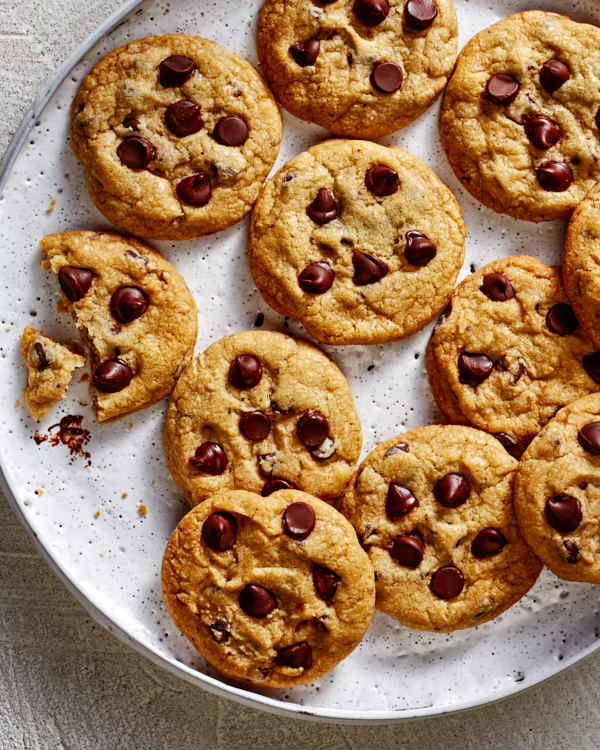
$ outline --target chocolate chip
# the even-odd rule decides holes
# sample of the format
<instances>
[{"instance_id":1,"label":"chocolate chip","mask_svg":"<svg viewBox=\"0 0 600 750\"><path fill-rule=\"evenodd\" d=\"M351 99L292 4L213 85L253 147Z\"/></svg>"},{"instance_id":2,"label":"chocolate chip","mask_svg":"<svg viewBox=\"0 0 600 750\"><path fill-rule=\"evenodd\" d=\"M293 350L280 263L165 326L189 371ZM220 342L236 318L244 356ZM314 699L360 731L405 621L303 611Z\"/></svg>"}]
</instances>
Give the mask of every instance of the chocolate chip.
<instances>
[{"instance_id":1,"label":"chocolate chip","mask_svg":"<svg viewBox=\"0 0 600 750\"><path fill-rule=\"evenodd\" d=\"M238 147L244 144L247 140L249 136L249 127L243 118L238 116L228 116L219 120L213 132L213 138L221 145L232 147Z\"/></svg>"},{"instance_id":2,"label":"chocolate chip","mask_svg":"<svg viewBox=\"0 0 600 750\"><path fill-rule=\"evenodd\" d=\"M371 193L379 197L385 197L396 193L399 188L399 181L398 174L390 168L382 165L375 165L368 169L365 176L365 182L368 189Z\"/></svg>"},{"instance_id":3,"label":"chocolate chip","mask_svg":"<svg viewBox=\"0 0 600 750\"><path fill-rule=\"evenodd\" d=\"M114 393L119 392L128 386L132 377L132 373L128 364L122 360L117 358L112 358L100 364L96 370L93 377L93 382L96 389L104 393Z\"/></svg>"},{"instance_id":4,"label":"chocolate chip","mask_svg":"<svg viewBox=\"0 0 600 750\"><path fill-rule=\"evenodd\" d=\"M405 249L404 254L409 263L415 266L420 267L427 265L436 255L437 251L436 244L429 239L424 233L413 230L406 233L407 245Z\"/></svg>"},{"instance_id":5,"label":"chocolate chip","mask_svg":"<svg viewBox=\"0 0 600 750\"><path fill-rule=\"evenodd\" d=\"M545 515L548 522L554 529L561 533L568 533L574 531L579 525L582 519L582 511L580 501L572 496L564 495L560 495L547 500L545 506Z\"/></svg>"},{"instance_id":6,"label":"chocolate chip","mask_svg":"<svg viewBox=\"0 0 600 750\"><path fill-rule=\"evenodd\" d=\"M393 521L400 519L419 506L419 502L410 490L396 483L391 483L388 490L385 508L387 516Z\"/></svg>"},{"instance_id":7,"label":"chocolate chip","mask_svg":"<svg viewBox=\"0 0 600 750\"><path fill-rule=\"evenodd\" d=\"M572 183L573 175L571 167L567 163L547 161L535 170L539 183L544 190L551 192L563 192L569 189Z\"/></svg>"},{"instance_id":8,"label":"chocolate chip","mask_svg":"<svg viewBox=\"0 0 600 750\"><path fill-rule=\"evenodd\" d=\"M261 496L265 497L269 496L275 492L281 490L285 490L298 489L296 485L292 482L281 478L273 478L266 483L263 488L261 492Z\"/></svg>"},{"instance_id":9,"label":"chocolate chip","mask_svg":"<svg viewBox=\"0 0 600 750\"><path fill-rule=\"evenodd\" d=\"M527 136L533 145L538 149L545 150L554 146L559 140L560 136L559 131L555 124L549 119L542 117L533 117L525 123L525 131Z\"/></svg>"},{"instance_id":10,"label":"chocolate chip","mask_svg":"<svg viewBox=\"0 0 600 750\"><path fill-rule=\"evenodd\" d=\"M367 26L372 27L379 25L386 19L390 11L388 0L355 0L353 7L353 11L361 23Z\"/></svg>"},{"instance_id":11,"label":"chocolate chip","mask_svg":"<svg viewBox=\"0 0 600 750\"><path fill-rule=\"evenodd\" d=\"M248 584L241 592L239 596L239 603L242 610L249 616L262 619L269 615L277 606L277 602L276 598L270 591L263 587L255 584Z\"/></svg>"},{"instance_id":12,"label":"chocolate chip","mask_svg":"<svg viewBox=\"0 0 600 750\"><path fill-rule=\"evenodd\" d=\"M318 460L325 460L331 457L336 451L335 442L332 438L328 437L318 446L309 448L312 457Z\"/></svg>"},{"instance_id":13,"label":"chocolate chip","mask_svg":"<svg viewBox=\"0 0 600 750\"><path fill-rule=\"evenodd\" d=\"M35 342L33 346L38 365L37 369L43 371L49 367L50 365L45 348L41 342Z\"/></svg>"},{"instance_id":14,"label":"chocolate chip","mask_svg":"<svg viewBox=\"0 0 600 750\"><path fill-rule=\"evenodd\" d=\"M316 565L313 569L313 581L318 597L322 600L328 602L332 601L335 595L337 588L341 582L341 578L337 574L325 567Z\"/></svg>"},{"instance_id":15,"label":"chocolate chip","mask_svg":"<svg viewBox=\"0 0 600 750\"><path fill-rule=\"evenodd\" d=\"M564 541L563 544L568 554L567 563L572 564L577 562L579 558L579 549L575 543L568 541Z\"/></svg>"},{"instance_id":16,"label":"chocolate chip","mask_svg":"<svg viewBox=\"0 0 600 750\"><path fill-rule=\"evenodd\" d=\"M320 446L329 435L329 423L325 416L318 412L311 411L301 417L298 422L297 429L298 436L302 443L310 448Z\"/></svg>"},{"instance_id":17,"label":"chocolate chip","mask_svg":"<svg viewBox=\"0 0 600 750\"><path fill-rule=\"evenodd\" d=\"M263 369L258 359L252 355L248 354L239 355L231 362L228 375L229 382L235 387L241 390L247 390L254 387L261 381L263 374Z\"/></svg>"},{"instance_id":18,"label":"chocolate chip","mask_svg":"<svg viewBox=\"0 0 600 750\"><path fill-rule=\"evenodd\" d=\"M143 291L136 287L121 287L113 293L110 303L110 310L113 317L119 322L123 324L127 324L140 317L145 313L148 303L147 297Z\"/></svg>"},{"instance_id":19,"label":"chocolate chip","mask_svg":"<svg viewBox=\"0 0 600 750\"><path fill-rule=\"evenodd\" d=\"M165 123L167 127L172 133L178 137L182 137L191 135L199 131L204 125L200 107L192 102L187 100L181 100L170 105L167 109L165 115Z\"/></svg>"},{"instance_id":20,"label":"chocolate chip","mask_svg":"<svg viewBox=\"0 0 600 750\"><path fill-rule=\"evenodd\" d=\"M437 570L432 577L430 587L433 593L438 597L442 599L449 599L454 598L460 594L464 587L464 579L463 575L459 569L452 565L448 565Z\"/></svg>"},{"instance_id":21,"label":"chocolate chip","mask_svg":"<svg viewBox=\"0 0 600 750\"><path fill-rule=\"evenodd\" d=\"M552 60L545 63L542 67L540 73L540 82L543 88L550 93L553 93L569 80L571 76L569 68L563 63L557 60Z\"/></svg>"},{"instance_id":22,"label":"chocolate chip","mask_svg":"<svg viewBox=\"0 0 600 750\"><path fill-rule=\"evenodd\" d=\"M93 278L93 273L90 269L65 266L58 273L58 280L65 297L71 302L75 302L80 300L84 297L91 286Z\"/></svg>"},{"instance_id":23,"label":"chocolate chip","mask_svg":"<svg viewBox=\"0 0 600 750\"><path fill-rule=\"evenodd\" d=\"M203 173L199 173L185 178L177 184L176 191L178 198L183 202L194 207L201 207L205 205L209 202L212 195L212 189L209 177Z\"/></svg>"},{"instance_id":24,"label":"chocolate chip","mask_svg":"<svg viewBox=\"0 0 600 750\"><path fill-rule=\"evenodd\" d=\"M254 327L258 328L262 327L263 323L264 323L265 317L263 313L258 313L254 322Z\"/></svg>"},{"instance_id":25,"label":"chocolate chip","mask_svg":"<svg viewBox=\"0 0 600 750\"><path fill-rule=\"evenodd\" d=\"M515 292L510 282L507 277L500 273L493 273L485 276L480 290L491 300L497 302L503 302L511 300L515 297Z\"/></svg>"},{"instance_id":26,"label":"chocolate chip","mask_svg":"<svg viewBox=\"0 0 600 750\"><path fill-rule=\"evenodd\" d=\"M592 455L600 455L600 422L591 422L582 427L579 431L578 436L578 441L582 448Z\"/></svg>"},{"instance_id":27,"label":"chocolate chip","mask_svg":"<svg viewBox=\"0 0 600 750\"><path fill-rule=\"evenodd\" d=\"M290 53L298 65L302 67L305 67L314 65L318 57L320 50L320 43L318 39L314 38L303 42L296 43L289 48Z\"/></svg>"},{"instance_id":28,"label":"chocolate chip","mask_svg":"<svg viewBox=\"0 0 600 750\"><path fill-rule=\"evenodd\" d=\"M318 192L316 197L306 210L307 215L318 225L323 225L337 218L338 214L333 195L326 189L322 188Z\"/></svg>"},{"instance_id":29,"label":"chocolate chip","mask_svg":"<svg viewBox=\"0 0 600 750\"><path fill-rule=\"evenodd\" d=\"M131 112L123 121L122 125L126 128L136 130L139 128L140 122Z\"/></svg>"},{"instance_id":30,"label":"chocolate chip","mask_svg":"<svg viewBox=\"0 0 600 750\"><path fill-rule=\"evenodd\" d=\"M490 375L493 369L494 365L493 361L484 354L475 354L463 352L458 359L458 366L461 382L476 388L484 382Z\"/></svg>"},{"instance_id":31,"label":"chocolate chip","mask_svg":"<svg viewBox=\"0 0 600 750\"><path fill-rule=\"evenodd\" d=\"M117 148L117 154L122 163L126 166L132 169L144 169L152 160L156 156L156 151L154 147L147 139L140 137L132 137L123 141Z\"/></svg>"},{"instance_id":32,"label":"chocolate chip","mask_svg":"<svg viewBox=\"0 0 600 750\"><path fill-rule=\"evenodd\" d=\"M450 473L437 481L434 487L434 495L436 500L445 507L450 508L456 508L462 505L468 500L470 493L470 487L468 482L462 475L455 473Z\"/></svg>"},{"instance_id":33,"label":"chocolate chip","mask_svg":"<svg viewBox=\"0 0 600 750\"><path fill-rule=\"evenodd\" d=\"M384 458L392 457L391 456L399 452L410 453L410 449L407 443L401 443L396 445L394 445L385 451Z\"/></svg>"},{"instance_id":34,"label":"chocolate chip","mask_svg":"<svg viewBox=\"0 0 600 750\"><path fill-rule=\"evenodd\" d=\"M413 569L418 567L423 559L424 549L423 541L421 537L418 533L407 534L399 536L395 539L389 553L401 566Z\"/></svg>"},{"instance_id":35,"label":"chocolate chip","mask_svg":"<svg viewBox=\"0 0 600 750\"><path fill-rule=\"evenodd\" d=\"M548 312L546 316L546 324L550 331L561 336L571 335L575 332L579 324L571 306L565 303L561 303L552 307Z\"/></svg>"},{"instance_id":36,"label":"chocolate chip","mask_svg":"<svg viewBox=\"0 0 600 750\"><path fill-rule=\"evenodd\" d=\"M502 106L510 105L518 96L520 88L519 83L511 76L502 74L498 74L491 77L488 81L486 87L486 94L488 99L493 103Z\"/></svg>"},{"instance_id":37,"label":"chocolate chip","mask_svg":"<svg viewBox=\"0 0 600 750\"><path fill-rule=\"evenodd\" d=\"M595 120L597 127L600 128L600 109L599 109L596 115Z\"/></svg>"},{"instance_id":38,"label":"chocolate chip","mask_svg":"<svg viewBox=\"0 0 600 750\"><path fill-rule=\"evenodd\" d=\"M295 669L302 669L306 671L310 669L312 665L312 650L309 644L302 642L279 651L275 659L276 665L285 666Z\"/></svg>"},{"instance_id":39,"label":"chocolate chip","mask_svg":"<svg viewBox=\"0 0 600 750\"><path fill-rule=\"evenodd\" d=\"M197 449L194 456L189 462L198 470L206 474L213 476L223 474L226 468L228 461L226 454L220 445L211 442L207 442L200 445Z\"/></svg>"},{"instance_id":40,"label":"chocolate chip","mask_svg":"<svg viewBox=\"0 0 600 750\"><path fill-rule=\"evenodd\" d=\"M412 29L421 31L427 29L433 22L437 16L438 10L436 3L432 0L409 0L405 6L404 15L407 25Z\"/></svg>"},{"instance_id":41,"label":"chocolate chip","mask_svg":"<svg viewBox=\"0 0 600 750\"><path fill-rule=\"evenodd\" d=\"M236 542L237 536L237 521L233 515L224 511L218 511L210 515L203 523L201 534L203 540L213 551L222 552L232 549Z\"/></svg>"},{"instance_id":42,"label":"chocolate chip","mask_svg":"<svg viewBox=\"0 0 600 750\"><path fill-rule=\"evenodd\" d=\"M505 433L498 433L494 435L512 457L519 459L519 452L517 446L517 441L513 438Z\"/></svg>"},{"instance_id":43,"label":"chocolate chip","mask_svg":"<svg viewBox=\"0 0 600 750\"><path fill-rule=\"evenodd\" d=\"M373 87L382 93L390 94L395 92L401 88L403 83L403 72L399 65L393 62L385 61L375 63L370 78Z\"/></svg>"},{"instance_id":44,"label":"chocolate chip","mask_svg":"<svg viewBox=\"0 0 600 750\"><path fill-rule=\"evenodd\" d=\"M308 537L313 530L316 523L315 514L311 506L304 502L295 502L288 506L283 515L282 521L285 534L296 540L303 540Z\"/></svg>"},{"instance_id":45,"label":"chocolate chip","mask_svg":"<svg viewBox=\"0 0 600 750\"><path fill-rule=\"evenodd\" d=\"M583 367L592 380L600 384L600 352L593 353L595 354L585 356L582 361Z\"/></svg>"},{"instance_id":46,"label":"chocolate chip","mask_svg":"<svg viewBox=\"0 0 600 750\"><path fill-rule=\"evenodd\" d=\"M330 267L327 263L313 263L303 269L299 276L299 284L303 291L312 294L323 294L331 288L334 280L334 274Z\"/></svg>"},{"instance_id":47,"label":"chocolate chip","mask_svg":"<svg viewBox=\"0 0 600 750\"><path fill-rule=\"evenodd\" d=\"M478 533L471 546L472 554L479 559L483 559L494 556L502 551L506 543L506 539L502 533L498 530L493 528L486 528Z\"/></svg>"},{"instance_id":48,"label":"chocolate chip","mask_svg":"<svg viewBox=\"0 0 600 750\"><path fill-rule=\"evenodd\" d=\"M262 441L269 435L270 429L270 421L267 415L260 411L244 412L239 424L239 428L242 434L248 439L255 442Z\"/></svg>"},{"instance_id":49,"label":"chocolate chip","mask_svg":"<svg viewBox=\"0 0 600 750\"><path fill-rule=\"evenodd\" d=\"M169 56L159 64L159 79L162 86L168 88L181 86L195 74L196 68L195 62L186 56Z\"/></svg>"},{"instance_id":50,"label":"chocolate chip","mask_svg":"<svg viewBox=\"0 0 600 750\"><path fill-rule=\"evenodd\" d=\"M352 254L352 260L355 271L353 279L354 284L361 286L377 282L387 275L389 268L385 262L368 253L362 252Z\"/></svg>"},{"instance_id":51,"label":"chocolate chip","mask_svg":"<svg viewBox=\"0 0 600 750\"><path fill-rule=\"evenodd\" d=\"M209 627L214 641L219 644L223 644L228 642L230 638L230 632L229 625L225 619L219 619L212 623Z\"/></svg>"}]
</instances>

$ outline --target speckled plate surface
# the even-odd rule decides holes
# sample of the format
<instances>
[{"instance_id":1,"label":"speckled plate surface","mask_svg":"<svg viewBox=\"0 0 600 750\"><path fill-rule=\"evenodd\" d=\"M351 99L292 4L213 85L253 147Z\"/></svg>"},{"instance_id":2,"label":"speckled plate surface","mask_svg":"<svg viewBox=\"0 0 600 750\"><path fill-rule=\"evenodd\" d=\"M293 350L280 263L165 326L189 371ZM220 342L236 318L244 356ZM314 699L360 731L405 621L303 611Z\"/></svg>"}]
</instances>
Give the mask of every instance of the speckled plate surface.
<instances>
[{"instance_id":1,"label":"speckled plate surface","mask_svg":"<svg viewBox=\"0 0 600 750\"><path fill-rule=\"evenodd\" d=\"M546 570L532 591L512 609L487 625L449 635L427 634L406 629L378 612L362 644L345 662L315 684L284 691L253 691L228 683L209 667L171 623L161 599L159 571L166 540L188 507L168 474L160 443L166 402L104 427L95 424L86 382L73 384L65 400L37 427L25 410L21 393L27 382L18 347L23 327L29 323L66 342L79 340L73 320L55 312L60 293L54 278L40 269L42 256L38 241L45 233L76 229L111 229L89 199L82 170L72 154L68 137L70 104L83 77L105 53L134 39L156 33L183 32L213 39L257 64L254 36L260 2L192 0L129 2L93 36L42 93L5 158L0 203L0 452L5 494L52 568L98 621L157 663L209 691L279 714L333 721L389 722L462 710L505 697L537 684L599 648L598 590L589 585L561 582ZM377 444L406 430L441 420L429 388L423 359L431 327L406 341L391 345L327 348L328 354L340 365L350 381L364 430L364 455ZM199 352L225 334L252 328L259 312L265 313L264 327L306 337L302 327L277 315L264 304L253 283L246 257L246 220L226 232L201 240L179 243L153 243L184 275L199 307ZM496 258L526 251L548 263L560 263L566 223L531 224L500 216L473 201L460 186L446 161L437 130L439 103L415 123L381 143L399 145L425 160L450 187L460 202L468 230L466 262L461 277ZM456 0L461 46L479 30L514 12L541 7L570 15L575 20L600 23L600 5L593 1ZM33 441L36 428L43 434L66 414L81 414L92 436L87 447L92 463L70 456L66 446ZM283 113L284 138L277 166L328 136L325 131Z\"/></svg>"}]
</instances>

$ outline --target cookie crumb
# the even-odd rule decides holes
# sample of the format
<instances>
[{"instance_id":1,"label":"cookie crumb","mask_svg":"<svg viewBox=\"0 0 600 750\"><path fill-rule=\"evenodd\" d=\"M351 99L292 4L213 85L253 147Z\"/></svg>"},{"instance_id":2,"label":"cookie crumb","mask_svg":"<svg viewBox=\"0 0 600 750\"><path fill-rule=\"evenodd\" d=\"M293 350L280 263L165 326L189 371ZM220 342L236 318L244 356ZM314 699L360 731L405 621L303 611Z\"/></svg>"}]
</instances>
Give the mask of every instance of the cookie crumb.
<instances>
[{"instance_id":1,"label":"cookie crumb","mask_svg":"<svg viewBox=\"0 0 600 750\"><path fill-rule=\"evenodd\" d=\"M140 515L145 516L147 515L147 509L145 505L141 504L138 509L140 514Z\"/></svg>"},{"instance_id":2,"label":"cookie crumb","mask_svg":"<svg viewBox=\"0 0 600 750\"><path fill-rule=\"evenodd\" d=\"M97 519L100 515L100 511L96 511L95 516Z\"/></svg>"},{"instance_id":3,"label":"cookie crumb","mask_svg":"<svg viewBox=\"0 0 600 750\"><path fill-rule=\"evenodd\" d=\"M50 199L50 203L47 209L47 213L51 213L54 211L56 203L56 198L54 198L51 194Z\"/></svg>"},{"instance_id":4,"label":"cookie crumb","mask_svg":"<svg viewBox=\"0 0 600 750\"><path fill-rule=\"evenodd\" d=\"M127 498L128 494L129 493L126 492L122 493L122 498Z\"/></svg>"},{"instance_id":5,"label":"cookie crumb","mask_svg":"<svg viewBox=\"0 0 600 750\"><path fill-rule=\"evenodd\" d=\"M15 408L18 408L20 404L20 402L21 401L17 400L15 402Z\"/></svg>"},{"instance_id":6,"label":"cookie crumb","mask_svg":"<svg viewBox=\"0 0 600 750\"><path fill-rule=\"evenodd\" d=\"M41 489L36 489L35 492L36 495L40 496L44 494L44 490L40 488Z\"/></svg>"}]
</instances>

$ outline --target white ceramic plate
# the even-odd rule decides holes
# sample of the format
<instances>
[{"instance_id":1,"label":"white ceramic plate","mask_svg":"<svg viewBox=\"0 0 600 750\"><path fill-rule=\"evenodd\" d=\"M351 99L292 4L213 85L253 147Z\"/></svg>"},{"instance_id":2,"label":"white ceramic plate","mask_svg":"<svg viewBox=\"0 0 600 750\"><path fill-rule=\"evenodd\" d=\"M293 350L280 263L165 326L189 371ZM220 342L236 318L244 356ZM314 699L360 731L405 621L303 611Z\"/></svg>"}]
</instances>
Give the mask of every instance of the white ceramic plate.
<instances>
[{"instance_id":1,"label":"white ceramic plate","mask_svg":"<svg viewBox=\"0 0 600 750\"><path fill-rule=\"evenodd\" d=\"M95 425L86 383L72 385L65 401L40 423L41 433L66 414L82 414L90 435L91 466L70 457L65 446L37 445L32 438L37 427L25 411L21 393L27 378L20 359L19 342L24 325L31 324L64 341L78 341L74 321L55 312L60 291L53 276L42 271L39 240L45 233L76 229L111 229L90 201L82 171L72 154L68 138L70 104L83 77L105 53L134 39L155 33L184 32L214 39L257 65L254 36L260 0L172 0L130 2L106 23L61 70L22 125L4 161L0 207L0 450L4 489L16 513L55 572L97 620L156 663L210 691L268 711L299 717L352 722L382 722L437 715L482 705L535 685L593 652L599 647L598 588L560 581L545 571L530 594L504 615L479 628L446 635L413 632L378 612L361 646L329 675L314 684L285 691L253 691L228 683L209 667L171 623L162 602L159 573L165 542L188 507L170 478L162 453L161 438L166 402L105 427ZM429 329L405 341L392 345L327 348L350 381L363 426L364 455L378 443L407 430L440 420L427 381L424 359ZM214 237L182 243L152 243L182 272L199 305L199 352L224 335L253 327L258 312L266 314L264 327L306 336L300 325L285 321L266 306L252 283L245 252L246 221ZM399 145L425 160L452 189L460 202L468 230L467 256L462 276L499 257L527 251L548 263L560 263L566 223L535 225L500 216L473 201L460 186L447 163L437 131L439 103L414 124L381 143ZM540 7L571 15L575 20L600 23L600 7L595 0L456 0L461 46L479 30L514 12ZM284 138L277 166L327 136L325 131L284 114ZM140 503L148 507L145 518L138 513Z\"/></svg>"}]
</instances>

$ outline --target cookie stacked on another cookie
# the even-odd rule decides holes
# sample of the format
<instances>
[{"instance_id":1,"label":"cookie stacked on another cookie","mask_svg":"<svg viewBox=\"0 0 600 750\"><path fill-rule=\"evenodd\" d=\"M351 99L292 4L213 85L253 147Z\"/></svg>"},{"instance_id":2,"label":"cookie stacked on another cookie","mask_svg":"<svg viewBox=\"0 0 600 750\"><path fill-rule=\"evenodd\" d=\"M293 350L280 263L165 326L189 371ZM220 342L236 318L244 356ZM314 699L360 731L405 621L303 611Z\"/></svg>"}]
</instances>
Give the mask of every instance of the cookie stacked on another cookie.
<instances>
[{"instance_id":1,"label":"cookie stacked on another cookie","mask_svg":"<svg viewBox=\"0 0 600 750\"><path fill-rule=\"evenodd\" d=\"M441 120L442 141L452 167L464 186L475 198L494 210L518 218L536 222L568 218L579 202L600 178L600 93L596 72L600 66L600 29L592 25L577 23L562 15L540 11L530 11L511 16L482 31L469 41L460 54L444 97Z\"/></svg>"},{"instance_id":2,"label":"cookie stacked on another cookie","mask_svg":"<svg viewBox=\"0 0 600 750\"><path fill-rule=\"evenodd\" d=\"M561 407L583 396L600 390L600 354L580 326L564 290L560 267L550 267L531 257L520 256L496 260L465 279L456 289L430 341L427 354L427 368L431 387L438 406L452 422L480 428L495 435L514 456L520 456L530 442Z\"/></svg>"},{"instance_id":3,"label":"cookie stacked on another cookie","mask_svg":"<svg viewBox=\"0 0 600 750\"><path fill-rule=\"evenodd\" d=\"M521 532L529 545L548 567L559 577L566 580L600 583L600 536L598 531L600 516L600 394L594 394L575 401L559 411L528 447L520 462L515 489L515 508Z\"/></svg>"},{"instance_id":4,"label":"cookie stacked on another cookie","mask_svg":"<svg viewBox=\"0 0 600 750\"><path fill-rule=\"evenodd\" d=\"M281 121L277 106L265 83L248 62L212 41L179 33L143 38L111 52L97 64L83 82L73 105L71 136L74 152L86 171L90 194L97 208L118 227L140 236L158 239L184 240L211 234L235 224L249 212L277 156L281 139Z\"/></svg>"},{"instance_id":5,"label":"cookie stacked on another cookie","mask_svg":"<svg viewBox=\"0 0 600 750\"><path fill-rule=\"evenodd\" d=\"M61 312L71 312L85 342L91 349L93 395L98 423L113 421L158 402L171 392L180 374L191 359L197 335L197 312L194 300L183 279L173 266L155 251L137 240L110 233L82 231L48 235L40 241L48 260L44 265L56 274L64 296L58 307Z\"/></svg>"},{"instance_id":6,"label":"cookie stacked on another cookie","mask_svg":"<svg viewBox=\"0 0 600 750\"><path fill-rule=\"evenodd\" d=\"M337 366L320 350L308 343L275 332L254 331L238 333L215 342L184 371L171 397L163 437L166 459L175 482L193 506L216 493L231 489L244 489L267 496L280 489L299 488L329 502L335 501L343 491L352 474L360 453L362 438L359 419L347 381Z\"/></svg>"},{"instance_id":7,"label":"cookie stacked on another cookie","mask_svg":"<svg viewBox=\"0 0 600 750\"><path fill-rule=\"evenodd\" d=\"M266 498L246 491L236 490L213 496L187 514L175 530L167 546L162 564L162 587L167 610L176 625L202 655L219 673L243 683L265 687L288 687L316 681L352 652L365 634L373 612L375 596L373 569L350 524L331 506L305 493L293 490L278 491Z\"/></svg>"},{"instance_id":8,"label":"cookie stacked on another cookie","mask_svg":"<svg viewBox=\"0 0 600 750\"><path fill-rule=\"evenodd\" d=\"M458 32L456 16L452 0L266 0L260 14L257 37L258 52L262 69L279 101L295 116L323 126L336 135L357 138L378 138L408 125L431 105L443 89L452 71L456 57Z\"/></svg>"},{"instance_id":9,"label":"cookie stacked on another cookie","mask_svg":"<svg viewBox=\"0 0 600 750\"><path fill-rule=\"evenodd\" d=\"M341 510L353 525L373 564L376 580L376 607L411 628L442 632L477 626L496 617L517 601L533 586L543 566L521 538L513 508L513 484L518 462L510 457L499 442L482 431L453 425L421 427L381 444L360 465L343 499Z\"/></svg>"},{"instance_id":10,"label":"cookie stacked on another cookie","mask_svg":"<svg viewBox=\"0 0 600 750\"><path fill-rule=\"evenodd\" d=\"M450 191L423 162L406 152L365 141L328 140L293 158L267 183L255 207L249 232L248 251L252 275L265 301L279 313L299 320L317 341L332 344L373 344L399 340L418 332L439 313L448 300L464 258L465 229L459 206Z\"/></svg>"}]
</instances>

